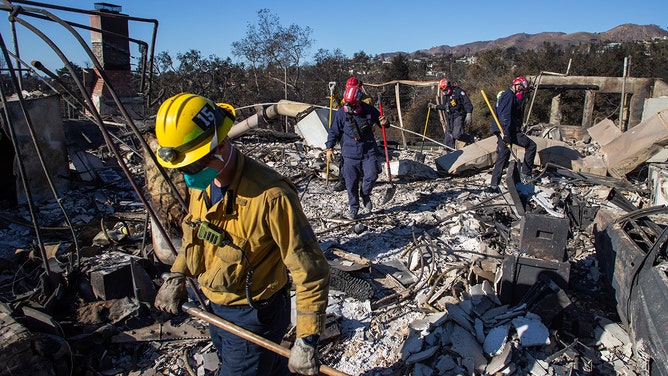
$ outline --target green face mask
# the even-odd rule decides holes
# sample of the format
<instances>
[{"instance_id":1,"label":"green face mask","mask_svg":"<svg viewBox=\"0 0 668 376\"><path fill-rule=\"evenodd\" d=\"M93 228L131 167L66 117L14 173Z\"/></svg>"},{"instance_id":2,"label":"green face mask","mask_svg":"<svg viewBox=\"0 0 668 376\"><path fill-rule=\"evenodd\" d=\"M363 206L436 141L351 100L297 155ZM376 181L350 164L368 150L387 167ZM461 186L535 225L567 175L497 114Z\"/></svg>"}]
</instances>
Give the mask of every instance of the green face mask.
<instances>
[{"instance_id":1,"label":"green face mask","mask_svg":"<svg viewBox=\"0 0 668 376\"><path fill-rule=\"evenodd\" d=\"M211 167L207 167L195 174L184 174L184 179L187 186L194 189L201 190L206 190L213 181L219 172L217 169Z\"/></svg>"}]
</instances>

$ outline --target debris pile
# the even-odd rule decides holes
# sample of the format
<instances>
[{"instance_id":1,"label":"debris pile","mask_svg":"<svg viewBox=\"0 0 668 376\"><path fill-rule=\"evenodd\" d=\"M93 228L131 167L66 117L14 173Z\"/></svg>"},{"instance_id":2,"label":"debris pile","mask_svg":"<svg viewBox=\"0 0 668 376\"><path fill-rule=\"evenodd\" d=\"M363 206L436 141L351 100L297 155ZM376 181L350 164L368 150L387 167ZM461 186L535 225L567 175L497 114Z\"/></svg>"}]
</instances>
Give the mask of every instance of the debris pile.
<instances>
[{"instance_id":1,"label":"debris pile","mask_svg":"<svg viewBox=\"0 0 668 376\"><path fill-rule=\"evenodd\" d=\"M597 374L642 374L646 367L625 322L621 320L595 248L594 235L627 213L618 197L623 196L635 208L651 207L645 183L585 175L557 165L546 164L529 185L516 182L512 162L502 194L486 193L489 169L453 175L438 170L439 150L422 150L419 163L414 152L392 150L392 159L413 167L391 178L381 176L372 196L373 208L354 221L346 220L347 193L332 190L332 181L326 182L324 152L293 137L276 138L264 132L250 132L235 141L239 149L289 177L298 187L303 208L333 269L326 332L320 342L322 363L352 375L534 374L538 375ZM184 314L170 318L151 307L163 271L168 269L153 252L148 218L134 192L115 165L104 145L98 145L82 152L103 162L99 170L112 171L101 176L73 169L72 174L94 176L89 180L80 179L62 198L77 230L78 251L70 240L57 204L40 205L39 224L45 231L48 273L36 249L30 215L23 206L1 210L0 324L4 336L0 358L11 372L27 372L26 365L54 370L52 374L213 375L218 365L217 351L210 344L206 323ZM144 160L128 146L125 162L142 178ZM663 228L657 213L648 213L638 226ZM645 235L645 243L651 247L658 235ZM283 343L288 347L295 334L290 332ZM131 146L130 135L117 134Z\"/></svg>"}]
</instances>

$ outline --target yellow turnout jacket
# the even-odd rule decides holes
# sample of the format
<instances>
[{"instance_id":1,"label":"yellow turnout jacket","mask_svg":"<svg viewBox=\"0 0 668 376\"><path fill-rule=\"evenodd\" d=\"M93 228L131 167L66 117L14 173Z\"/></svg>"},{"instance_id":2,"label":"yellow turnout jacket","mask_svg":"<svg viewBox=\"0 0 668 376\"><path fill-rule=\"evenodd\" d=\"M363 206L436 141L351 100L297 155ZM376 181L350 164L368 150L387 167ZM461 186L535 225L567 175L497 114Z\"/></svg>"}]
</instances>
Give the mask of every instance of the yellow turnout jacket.
<instances>
[{"instance_id":1,"label":"yellow turnout jacket","mask_svg":"<svg viewBox=\"0 0 668 376\"><path fill-rule=\"evenodd\" d=\"M297 337L323 333L329 286L329 267L313 231L302 209L296 188L289 180L268 167L236 151L238 155L236 175L222 199L209 208L207 195L202 191L191 190L189 213L183 221L183 244L171 270L197 278L204 294L214 303L224 305L239 305L248 304L246 296L246 280L249 270L253 269L251 288L253 301L261 301L269 298L287 284L289 271L296 289ZM225 240L218 247L197 237L200 222L206 222L222 231Z\"/></svg>"}]
</instances>

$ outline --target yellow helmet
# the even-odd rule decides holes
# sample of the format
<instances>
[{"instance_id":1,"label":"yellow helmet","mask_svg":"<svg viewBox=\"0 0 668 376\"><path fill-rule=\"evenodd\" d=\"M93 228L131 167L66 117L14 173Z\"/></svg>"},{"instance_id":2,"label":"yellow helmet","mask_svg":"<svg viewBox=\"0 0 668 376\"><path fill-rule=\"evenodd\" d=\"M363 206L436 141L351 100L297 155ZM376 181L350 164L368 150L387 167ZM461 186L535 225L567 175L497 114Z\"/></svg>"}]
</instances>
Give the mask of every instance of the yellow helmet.
<instances>
[{"instance_id":1,"label":"yellow helmet","mask_svg":"<svg viewBox=\"0 0 668 376\"><path fill-rule=\"evenodd\" d=\"M234 122L235 116L235 110L231 105L224 103L217 104L206 98L198 95L186 93L180 93L164 101L158 110L156 118L156 136L159 146L156 152L158 162L163 166L169 168L177 168L185 166L194 162L205 156L215 149L221 143L228 133Z\"/></svg>"}]
</instances>

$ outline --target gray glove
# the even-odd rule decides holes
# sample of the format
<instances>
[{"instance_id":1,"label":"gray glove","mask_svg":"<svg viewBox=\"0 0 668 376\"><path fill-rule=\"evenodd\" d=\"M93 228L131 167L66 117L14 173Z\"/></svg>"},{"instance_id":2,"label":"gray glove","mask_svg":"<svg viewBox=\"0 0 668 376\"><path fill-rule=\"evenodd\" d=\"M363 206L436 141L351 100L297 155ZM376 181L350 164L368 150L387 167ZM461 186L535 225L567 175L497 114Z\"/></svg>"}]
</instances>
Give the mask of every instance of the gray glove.
<instances>
[{"instance_id":1,"label":"gray glove","mask_svg":"<svg viewBox=\"0 0 668 376\"><path fill-rule=\"evenodd\" d=\"M314 375L318 374L319 365L320 363L317 356L317 343L310 344L303 338L297 338L294 345L291 350L288 365L290 372L296 373L302 375Z\"/></svg>"},{"instance_id":2,"label":"gray glove","mask_svg":"<svg viewBox=\"0 0 668 376\"><path fill-rule=\"evenodd\" d=\"M173 273L164 273L162 276L164 282L157 293L154 303L156 309L173 314L179 314L181 311L181 304L187 300L187 293L185 283L185 276L181 273L171 272Z\"/></svg>"},{"instance_id":3,"label":"gray glove","mask_svg":"<svg viewBox=\"0 0 668 376\"><path fill-rule=\"evenodd\" d=\"M428 105L429 108L432 109L436 109L437 105L433 103L429 102Z\"/></svg>"},{"instance_id":4,"label":"gray glove","mask_svg":"<svg viewBox=\"0 0 668 376\"><path fill-rule=\"evenodd\" d=\"M471 113L467 113L464 122L466 126L470 126L472 122L472 115Z\"/></svg>"}]
</instances>

